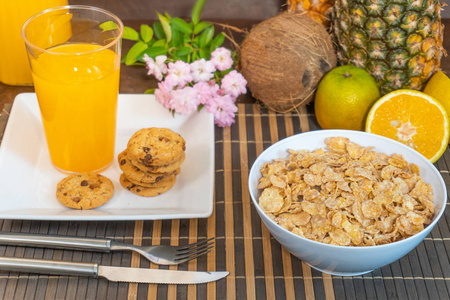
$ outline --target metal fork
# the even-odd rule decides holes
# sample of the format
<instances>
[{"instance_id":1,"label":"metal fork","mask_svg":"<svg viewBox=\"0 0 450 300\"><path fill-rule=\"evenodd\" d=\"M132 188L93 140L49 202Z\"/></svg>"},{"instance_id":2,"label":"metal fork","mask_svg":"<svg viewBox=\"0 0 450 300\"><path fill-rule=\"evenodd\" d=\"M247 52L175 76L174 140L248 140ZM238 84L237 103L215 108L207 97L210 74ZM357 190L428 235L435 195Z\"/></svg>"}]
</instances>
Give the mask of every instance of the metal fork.
<instances>
[{"instance_id":1,"label":"metal fork","mask_svg":"<svg viewBox=\"0 0 450 300\"><path fill-rule=\"evenodd\" d=\"M176 246L157 245L151 246L137 246L116 241L109 239L81 237L65 237L53 235L46 235L23 233L0 233L0 244L18 246L28 246L50 248L80 250L107 252L121 250L128 250L136 252L140 254L155 264L166 265L175 265L189 261L210 252L214 245L214 237L191 244Z\"/></svg>"}]
</instances>

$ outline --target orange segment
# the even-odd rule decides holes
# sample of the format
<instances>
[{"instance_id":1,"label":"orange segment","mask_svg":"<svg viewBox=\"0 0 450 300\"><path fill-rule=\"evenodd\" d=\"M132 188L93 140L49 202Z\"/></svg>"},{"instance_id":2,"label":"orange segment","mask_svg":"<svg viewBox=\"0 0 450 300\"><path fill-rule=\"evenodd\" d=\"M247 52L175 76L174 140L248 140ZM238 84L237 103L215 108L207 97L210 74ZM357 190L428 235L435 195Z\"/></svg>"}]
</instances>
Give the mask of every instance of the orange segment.
<instances>
[{"instance_id":1,"label":"orange segment","mask_svg":"<svg viewBox=\"0 0 450 300\"><path fill-rule=\"evenodd\" d=\"M411 147L423 155L433 163L443 154L447 146L449 138L449 120L445 108L436 100L430 96L420 92L411 90L397 90L386 95L379 99L369 111L366 122L366 132L377 134L399 141Z\"/></svg>"}]
</instances>

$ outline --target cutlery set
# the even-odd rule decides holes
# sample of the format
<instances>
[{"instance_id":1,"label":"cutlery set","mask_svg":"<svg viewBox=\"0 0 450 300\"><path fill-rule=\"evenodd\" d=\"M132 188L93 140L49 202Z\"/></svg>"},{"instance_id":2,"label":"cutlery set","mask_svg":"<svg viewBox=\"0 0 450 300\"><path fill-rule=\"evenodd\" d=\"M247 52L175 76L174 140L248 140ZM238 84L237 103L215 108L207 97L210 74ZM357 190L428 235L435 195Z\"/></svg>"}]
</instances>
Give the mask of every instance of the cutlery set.
<instances>
[{"instance_id":1,"label":"cutlery set","mask_svg":"<svg viewBox=\"0 0 450 300\"><path fill-rule=\"evenodd\" d=\"M73 262L20 258L0 257L0 270L46 274L79 276L98 277L103 277L111 281L146 283L175 284L197 284L210 282L226 277L229 273L225 271L219 272L182 271L174 270L150 269L122 267L102 266L95 263ZM22 233L0 233L0 245L29 246L62 249L105 252L130 250L138 253L153 263L161 265L177 265L189 261L212 251L214 244L213 238L200 241L196 243L178 246L157 245L153 246L136 246L108 239L79 237L68 237Z\"/></svg>"}]
</instances>

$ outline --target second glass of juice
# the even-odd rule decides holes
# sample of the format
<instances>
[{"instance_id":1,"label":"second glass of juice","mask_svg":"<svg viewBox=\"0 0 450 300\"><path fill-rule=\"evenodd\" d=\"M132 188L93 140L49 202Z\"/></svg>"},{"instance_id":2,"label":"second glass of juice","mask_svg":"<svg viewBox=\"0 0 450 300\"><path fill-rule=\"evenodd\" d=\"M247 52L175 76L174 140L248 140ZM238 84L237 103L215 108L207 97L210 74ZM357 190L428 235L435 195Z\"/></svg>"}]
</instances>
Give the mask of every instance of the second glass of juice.
<instances>
[{"instance_id":1,"label":"second glass of juice","mask_svg":"<svg viewBox=\"0 0 450 300\"><path fill-rule=\"evenodd\" d=\"M24 25L22 33L26 46L50 156L55 167L63 172L77 173L101 171L108 167L114 158L118 91L119 85L121 38L123 31L123 25L119 18L105 10L87 6L64 6L46 10L30 18Z\"/></svg>"}]
</instances>

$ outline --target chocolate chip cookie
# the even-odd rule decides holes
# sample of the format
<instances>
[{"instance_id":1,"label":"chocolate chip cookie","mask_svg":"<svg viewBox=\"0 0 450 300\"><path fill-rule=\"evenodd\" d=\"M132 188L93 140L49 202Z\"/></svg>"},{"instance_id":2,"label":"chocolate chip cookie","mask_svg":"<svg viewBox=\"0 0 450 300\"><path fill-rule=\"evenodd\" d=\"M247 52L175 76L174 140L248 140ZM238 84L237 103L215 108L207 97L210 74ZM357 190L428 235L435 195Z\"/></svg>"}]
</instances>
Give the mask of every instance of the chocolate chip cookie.
<instances>
[{"instance_id":1,"label":"chocolate chip cookie","mask_svg":"<svg viewBox=\"0 0 450 300\"><path fill-rule=\"evenodd\" d=\"M167 128L161 128L154 127L150 128L144 128L133 134L127 145L128 154L127 155L134 165L141 164L146 167L157 166L166 166L180 159L186 148L184 139L177 133Z\"/></svg>"},{"instance_id":2,"label":"chocolate chip cookie","mask_svg":"<svg viewBox=\"0 0 450 300\"><path fill-rule=\"evenodd\" d=\"M56 197L61 204L67 207L77 209L90 209L98 207L108 202L112 197L114 193L114 186L110 179L102 175L95 173L85 173L83 174L72 174L63 179L57 184Z\"/></svg>"},{"instance_id":3,"label":"chocolate chip cookie","mask_svg":"<svg viewBox=\"0 0 450 300\"><path fill-rule=\"evenodd\" d=\"M137 185L131 182L126 178L124 174L121 174L120 178L120 182L123 187L131 192L140 196L147 197L151 197L159 195L167 191L172 188L176 181L176 180L164 186L158 187L147 187L139 185Z\"/></svg>"},{"instance_id":4,"label":"chocolate chip cookie","mask_svg":"<svg viewBox=\"0 0 450 300\"><path fill-rule=\"evenodd\" d=\"M180 172L180 168L179 168L183 161L178 162L180 163L170 165L170 167L166 168L167 172L154 172L144 171L140 169L131 163L127 156L127 149L123 151L118 155L118 161L120 169L125 173L126 177L130 179L135 182L147 183L154 183L161 180L170 175L178 175ZM183 157L184 159L184 152Z\"/></svg>"},{"instance_id":5,"label":"chocolate chip cookie","mask_svg":"<svg viewBox=\"0 0 450 300\"><path fill-rule=\"evenodd\" d=\"M185 159L185 153L183 152L180 158L177 160L169 164L160 166L146 166L138 161L136 160L131 160L127 154L127 158L131 164L140 170L144 172L155 173L168 173L172 172L177 169L181 166Z\"/></svg>"}]
</instances>

